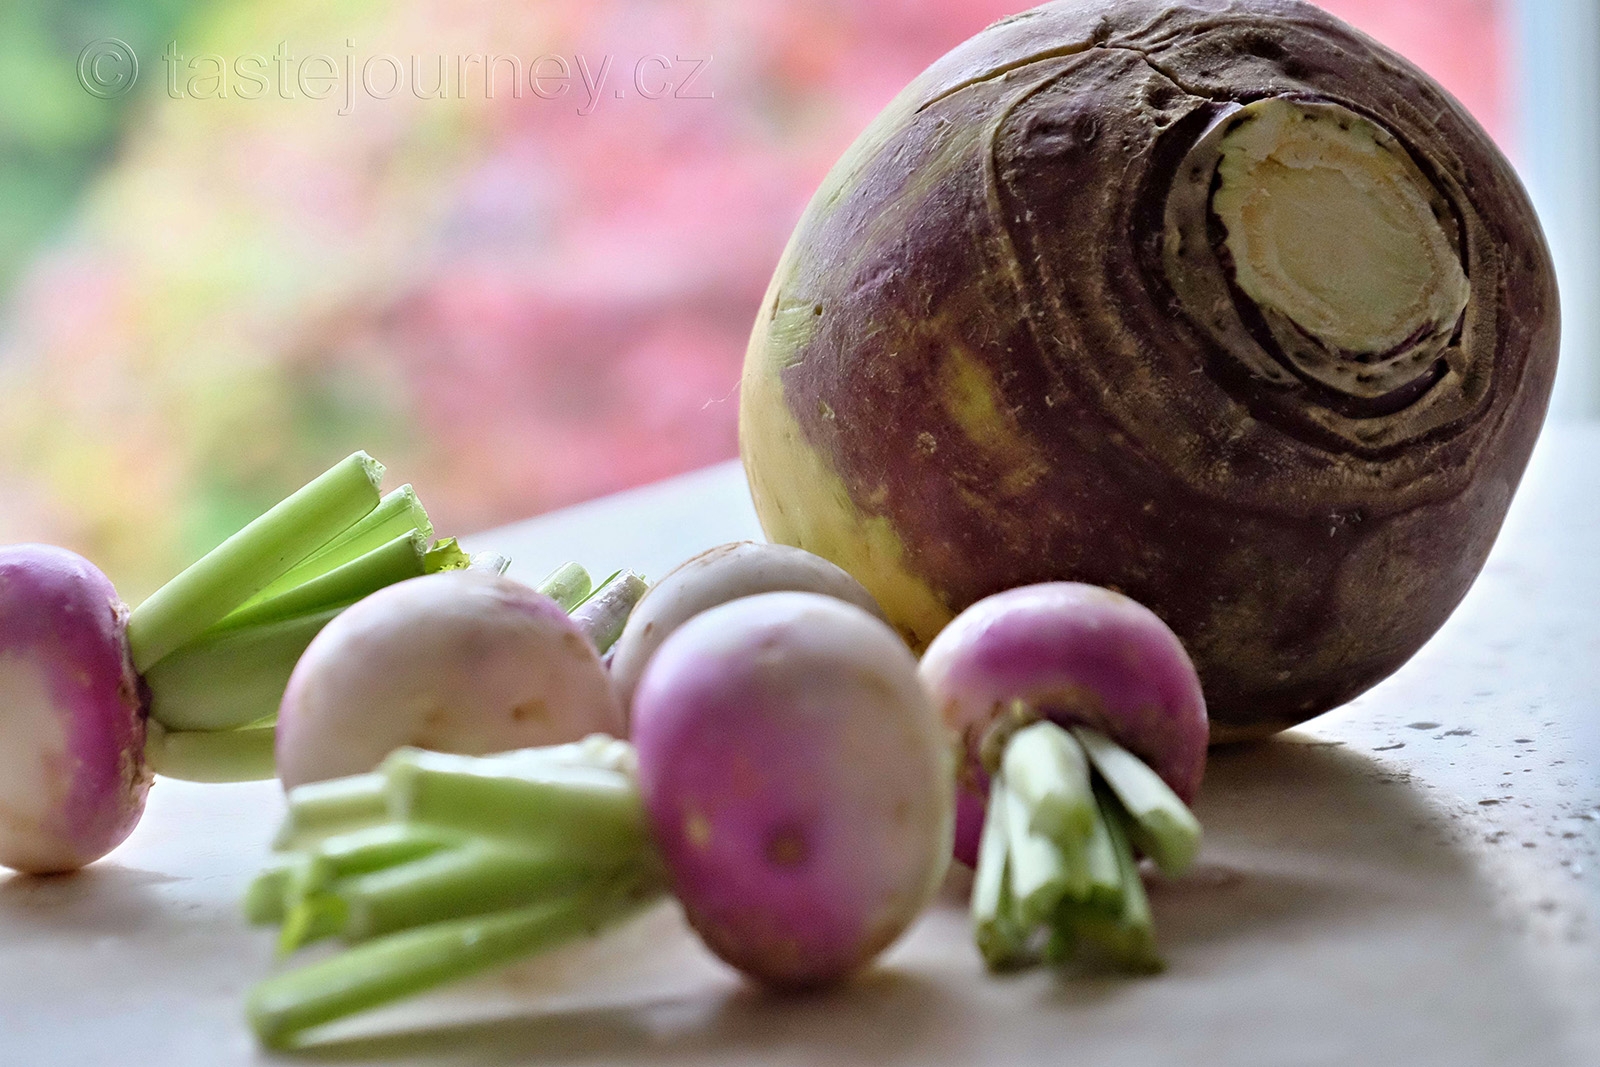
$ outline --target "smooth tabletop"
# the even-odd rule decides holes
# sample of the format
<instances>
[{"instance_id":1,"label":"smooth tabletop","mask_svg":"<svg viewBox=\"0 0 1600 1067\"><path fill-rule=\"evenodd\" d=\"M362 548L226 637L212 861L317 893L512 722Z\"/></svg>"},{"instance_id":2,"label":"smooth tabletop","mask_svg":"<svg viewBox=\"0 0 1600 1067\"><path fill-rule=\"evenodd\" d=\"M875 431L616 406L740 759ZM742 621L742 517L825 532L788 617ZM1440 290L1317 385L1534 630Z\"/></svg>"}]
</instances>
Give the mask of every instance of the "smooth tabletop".
<instances>
[{"instance_id":1,"label":"smooth tabletop","mask_svg":"<svg viewBox=\"0 0 1600 1067\"><path fill-rule=\"evenodd\" d=\"M283 809L276 784L207 786L157 780L144 821L123 848L79 875L39 879L0 874L0 1066L111 1064L211 1067L262 1062L544 1064L1140 1064L1236 1065L1363 1064L1600 1065L1600 425L1550 426L1485 571L1445 629L1399 673L1353 703L1265 744L1214 751L1198 810L1208 836L1196 871L1150 890L1167 972L1151 979L1032 973L987 976L970 942L956 874L939 901L869 975L836 993L784 999L753 991L700 947L670 904L608 936L328 1030L315 1046L290 1056L259 1052L242 1020L244 991L273 967L271 933L246 927L237 904ZM601 573L626 565L657 577L680 559L720 541L760 536L738 465L727 464L472 538L515 558L513 574L532 581L570 557Z\"/></svg>"}]
</instances>

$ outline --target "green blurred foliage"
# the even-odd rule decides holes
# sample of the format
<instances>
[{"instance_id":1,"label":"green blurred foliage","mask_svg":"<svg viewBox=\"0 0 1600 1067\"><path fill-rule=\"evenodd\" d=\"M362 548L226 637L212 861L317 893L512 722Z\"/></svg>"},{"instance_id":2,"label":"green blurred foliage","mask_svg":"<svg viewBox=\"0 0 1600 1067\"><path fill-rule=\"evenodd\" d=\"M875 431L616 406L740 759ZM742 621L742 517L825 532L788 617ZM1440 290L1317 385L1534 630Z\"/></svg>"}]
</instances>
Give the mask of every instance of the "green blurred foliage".
<instances>
[{"instance_id":1,"label":"green blurred foliage","mask_svg":"<svg viewBox=\"0 0 1600 1067\"><path fill-rule=\"evenodd\" d=\"M114 157L118 132L151 79L153 59L184 17L201 5L197 0L0 0L0 206L0 295L8 290L36 247L69 218L77 198L96 171ZM111 36L126 42L142 58L139 82L132 93L109 101L93 97L77 82L78 53L88 42Z\"/></svg>"}]
</instances>

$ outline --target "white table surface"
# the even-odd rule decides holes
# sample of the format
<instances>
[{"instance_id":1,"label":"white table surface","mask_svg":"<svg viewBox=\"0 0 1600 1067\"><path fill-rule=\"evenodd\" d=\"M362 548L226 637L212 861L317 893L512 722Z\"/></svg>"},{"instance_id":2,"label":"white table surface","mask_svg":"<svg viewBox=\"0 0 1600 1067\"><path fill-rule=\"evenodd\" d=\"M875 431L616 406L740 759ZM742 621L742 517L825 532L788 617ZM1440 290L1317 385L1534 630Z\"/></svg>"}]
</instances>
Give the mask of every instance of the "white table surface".
<instances>
[{"instance_id":1,"label":"white table surface","mask_svg":"<svg viewBox=\"0 0 1600 1067\"><path fill-rule=\"evenodd\" d=\"M1153 979L1074 979L1040 971L999 979L985 976L969 943L957 882L871 975L838 993L789 1001L754 992L704 952L668 905L607 937L345 1025L294 1058L259 1052L240 1017L244 990L272 967L270 934L244 926L236 905L282 809L276 785L198 786L159 780L140 828L112 857L75 876L40 879L0 875L0 1064L208 1067L264 1062L546 1064L1216 1064L1600 1065L1600 490L1600 425L1548 430L1503 535L1480 581L1443 631L1400 673L1354 703L1270 743L1214 753L1199 811L1208 833L1198 872L1151 893L1169 971ZM568 557L601 571L626 564L656 576L702 546L759 533L736 465L728 464L474 538L517 557L515 573L531 580Z\"/></svg>"}]
</instances>

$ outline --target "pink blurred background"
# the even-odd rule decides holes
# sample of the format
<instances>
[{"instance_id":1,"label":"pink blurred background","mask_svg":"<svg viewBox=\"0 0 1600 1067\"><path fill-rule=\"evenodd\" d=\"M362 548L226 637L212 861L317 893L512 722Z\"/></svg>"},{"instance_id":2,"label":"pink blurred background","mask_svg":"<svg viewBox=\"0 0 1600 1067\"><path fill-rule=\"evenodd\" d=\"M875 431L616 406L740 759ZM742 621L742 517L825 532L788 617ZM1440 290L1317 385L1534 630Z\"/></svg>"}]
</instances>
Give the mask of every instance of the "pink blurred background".
<instances>
[{"instance_id":1,"label":"pink blurred background","mask_svg":"<svg viewBox=\"0 0 1600 1067\"><path fill-rule=\"evenodd\" d=\"M799 212L833 161L892 95L938 55L1020 4L989 0L919 2L539 0L460 7L439 0L194 3L141 54L141 77L100 158L13 272L0 327L0 540L56 541L91 555L135 598L292 488L356 447L389 463L392 483L414 481L443 533L474 531L735 456L736 383L753 311ZM436 57L488 53L612 58L609 80L590 106L576 67L565 97L484 97L480 72L446 100L356 93L351 101L250 96L237 77L160 60L167 39L186 56L271 54L282 41L297 55L421 57L420 84L434 83ZM1514 155L1505 4L1499 0L1326 0L1325 6L1408 55L1440 79ZM74 86L77 121L95 122L102 102ZM702 63L689 86L650 100L665 81L677 85ZM117 35L117 7L94 26Z\"/></svg>"}]
</instances>

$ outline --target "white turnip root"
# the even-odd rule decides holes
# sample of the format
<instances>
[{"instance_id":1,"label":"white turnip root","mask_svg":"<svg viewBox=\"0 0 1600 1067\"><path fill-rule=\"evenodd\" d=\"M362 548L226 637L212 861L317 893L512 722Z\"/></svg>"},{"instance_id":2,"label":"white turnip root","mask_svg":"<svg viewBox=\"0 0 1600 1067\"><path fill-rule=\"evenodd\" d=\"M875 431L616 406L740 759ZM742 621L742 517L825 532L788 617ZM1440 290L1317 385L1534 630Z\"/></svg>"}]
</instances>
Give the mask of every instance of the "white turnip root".
<instances>
[{"instance_id":1,"label":"white turnip root","mask_svg":"<svg viewBox=\"0 0 1600 1067\"><path fill-rule=\"evenodd\" d=\"M263 1043L280 1047L329 1022L603 929L672 890L711 950L755 980L780 988L810 987L845 978L865 966L903 931L931 895L949 861L954 756L905 645L885 624L855 606L819 594L780 592L742 598L699 614L674 632L647 667L636 697L635 745L606 738L477 758L404 749L389 756L375 773L293 789L278 863L256 880L246 902L258 922L281 923L284 950L332 935L357 943L351 949L260 983L249 997L249 1020Z\"/></svg>"},{"instance_id":2,"label":"white turnip root","mask_svg":"<svg viewBox=\"0 0 1600 1067\"><path fill-rule=\"evenodd\" d=\"M32 873L72 871L104 855L125 838L141 817L151 777L142 760L145 735L144 702L128 650L125 621L127 609L104 574L77 554L51 546L28 544L0 548L0 776L0 864Z\"/></svg>"},{"instance_id":3,"label":"white turnip root","mask_svg":"<svg viewBox=\"0 0 1600 1067\"><path fill-rule=\"evenodd\" d=\"M328 624L308 646L286 687L278 721L277 766L284 788L371 771L393 750L406 746L473 755L573 741L593 732L621 734L624 719L594 645L559 603L525 585L494 574L468 570L430 575L395 584L361 601Z\"/></svg>"},{"instance_id":4,"label":"white turnip root","mask_svg":"<svg viewBox=\"0 0 1600 1067\"><path fill-rule=\"evenodd\" d=\"M917 679L914 656L887 624L843 600L811 593L781 592L743 598L701 613L669 636L647 668L635 697L633 725L641 789L657 842L690 921L712 949L743 972L779 986L807 986L838 980L865 965L899 935L928 901L944 870L952 823L950 759L944 734Z\"/></svg>"},{"instance_id":5,"label":"white turnip root","mask_svg":"<svg viewBox=\"0 0 1600 1067\"><path fill-rule=\"evenodd\" d=\"M1040 925L1050 928L1052 955L1069 955L1078 941L1091 941L1118 965L1141 969L1157 966L1147 902L1134 865L1133 847L1143 850L1167 873L1179 873L1192 860L1199 843L1199 826L1185 806L1198 789L1205 763L1208 729L1204 700L1194 667L1174 634L1150 610L1115 592L1078 583L1046 583L1009 590L980 600L955 619L929 646L919 669L948 725L960 735L965 759L959 782L957 857L977 867L973 904L980 946L992 966L1013 966L1030 958L1030 934Z\"/></svg>"},{"instance_id":6,"label":"white turnip root","mask_svg":"<svg viewBox=\"0 0 1600 1067\"><path fill-rule=\"evenodd\" d=\"M883 613L863 586L843 570L819 556L785 545L743 541L720 545L696 555L673 569L648 591L635 608L613 650L611 669L613 680L625 708L631 706L634 691L649 660L672 632L697 614L728 601L745 596L776 591L804 591L836 597L881 618Z\"/></svg>"}]
</instances>

